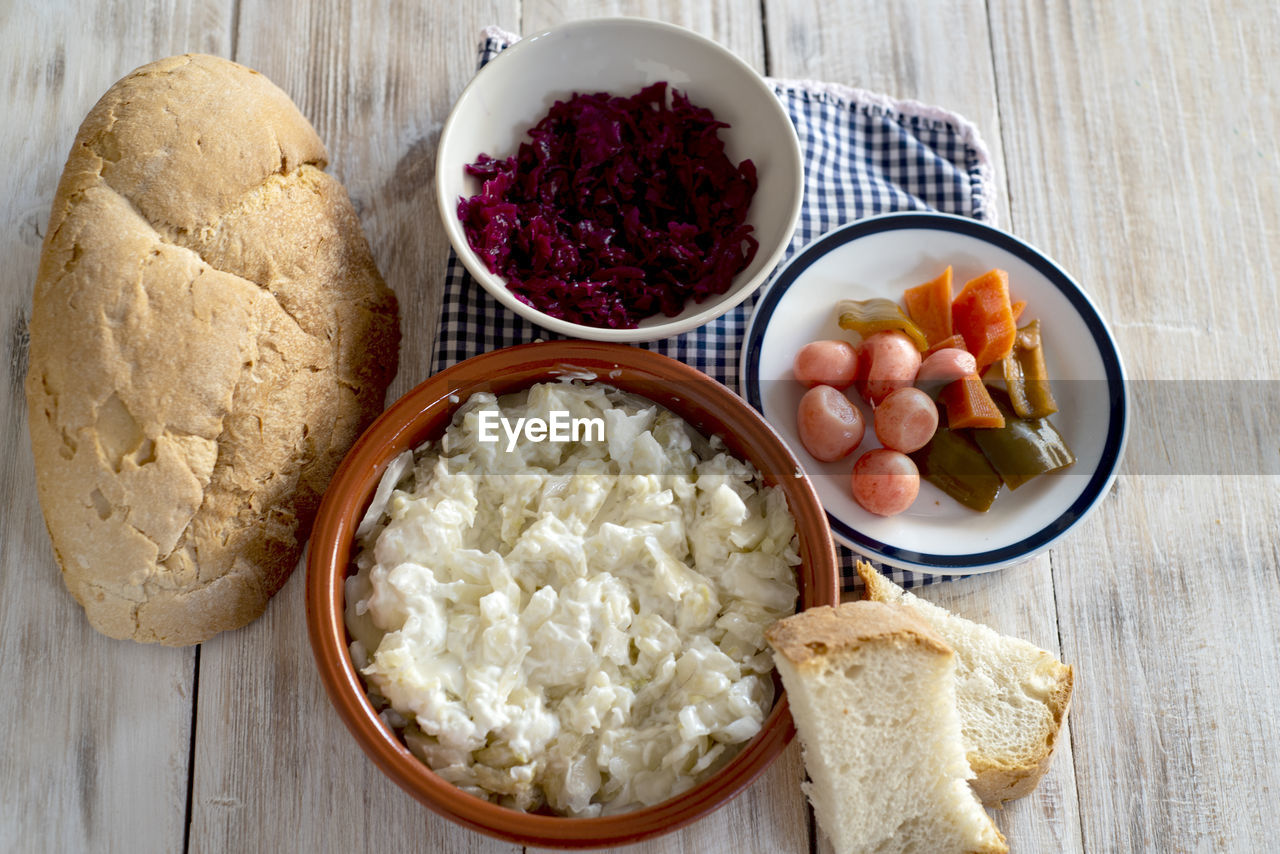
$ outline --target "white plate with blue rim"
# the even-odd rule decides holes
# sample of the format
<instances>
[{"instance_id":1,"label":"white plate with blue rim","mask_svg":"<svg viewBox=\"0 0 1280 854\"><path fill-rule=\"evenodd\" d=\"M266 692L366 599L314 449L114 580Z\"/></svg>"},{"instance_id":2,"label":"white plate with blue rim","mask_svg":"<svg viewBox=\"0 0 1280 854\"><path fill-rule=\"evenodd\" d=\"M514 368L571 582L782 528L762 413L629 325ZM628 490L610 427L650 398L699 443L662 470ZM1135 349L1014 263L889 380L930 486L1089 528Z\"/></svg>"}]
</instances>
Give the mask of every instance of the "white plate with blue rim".
<instances>
[{"instance_id":1,"label":"white plate with blue rim","mask_svg":"<svg viewBox=\"0 0 1280 854\"><path fill-rule=\"evenodd\" d=\"M786 264L758 302L742 347L741 381L744 395L789 444L814 484L838 541L873 560L925 573L962 574L990 571L1025 560L1051 546L1087 517L1111 488L1124 450L1128 426L1128 390L1122 362L1109 329L1087 294L1061 267L1033 247L1003 231L971 219L944 214L915 212L880 215L839 227L803 248ZM859 340L857 334L839 329L834 309L837 300L885 297L901 304L903 290L933 279L952 265L956 291L967 281L995 267L1008 271L1011 298L1028 303L1021 321L1040 318L1046 364L1060 411L1049 418L1077 457L1074 466L1038 477L1014 491L1004 488L988 512L972 511L923 479L916 502L902 514L886 518L869 513L855 502L849 486L853 463L860 454L877 446L869 409L850 388L849 393L867 420L866 437L859 449L842 461L823 464L809 455L799 440L795 414L804 389L791 376L794 354L807 342L823 339Z\"/></svg>"}]
</instances>

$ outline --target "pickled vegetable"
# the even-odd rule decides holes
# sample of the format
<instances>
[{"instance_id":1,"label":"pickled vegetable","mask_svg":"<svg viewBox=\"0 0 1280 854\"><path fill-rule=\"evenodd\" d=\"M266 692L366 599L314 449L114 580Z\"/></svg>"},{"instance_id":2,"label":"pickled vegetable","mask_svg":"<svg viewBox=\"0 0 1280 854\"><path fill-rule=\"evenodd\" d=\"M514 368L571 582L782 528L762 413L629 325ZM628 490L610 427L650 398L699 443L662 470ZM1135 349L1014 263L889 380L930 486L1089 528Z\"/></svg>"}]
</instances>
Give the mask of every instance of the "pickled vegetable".
<instances>
[{"instance_id":1,"label":"pickled vegetable","mask_svg":"<svg viewBox=\"0 0 1280 854\"><path fill-rule=\"evenodd\" d=\"M923 355L926 359L931 355L943 349L965 349L965 342L962 336L954 334L949 337L941 340L933 344Z\"/></svg>"},{"instance_id":2,"label":"pickled vegetable","mask_svg":"<svg viewBox=\"0 0 1280 854\"><path fill-rule=\"evenodd\" d=\"M1005 423L1001 428L974 430L972 435L979 448L1010 489L1016 489L1035 477L1070 466L1076 461L1074 455L1061 435L1047 419L1021 419L1014 414L1009 402L997 391L993 397L1006 414Z\"/></svg>"},{"instance_id":3,"label":"pickled vegetable","mask_svg":"<svg viewBox=\"0 0 1280 854\"><path fill-rule=\"evenodd\" d=\"M999 362L1005 385L1014 412L1021 418L1043 418L1057 412L1058 408L1052 393L1042 347L1040 323L1037 318L1018 330L1011 353Z\"/></svg>"},{"instance_id":4,"label":"pickled vegetable","mask_svg":"<svg viewBox=\"0 0 1280 854\"><path fill-rule=\"evenodd\" d=\"M942 390L939 400L945 407L949 426L956 429L969 427L982 428L997 428L1004 425L1004 416L994 402L989 391L978 374L969 374L962 379L952 382Z\"/></svg>"},{"instance_id":5,"label":"pickled vegetable","mask_svg":"<svg viewBox=\"0 0 1280 854\"><path fill-rule=\"evenodd\" d=\"M856 332L865 337L881 331L892 330L900 331L908 336L918 350L925 350L928 346L927 336L922 329L905 314L898 304L889 299L875 298L866 300L840 300L836 307L839 328Z\"/></svg>"},{"instance_id":6,"label":"pickled vegetable","mask_svg":"<svg viewBox=\"0 0 1280 854\"><path fill-rule=\"evenodd\" d=\"M850 361L855 369L853 385L873 409L872 426L883 448L862 454L855 462L851 485L856 501L870 512L891 516L909 507L921 476L965 506L986 512L1006 484L1012 491L1037 476L1073 465L1075 456L1046 416L1059 411L1049 385L1039 319L1019 326L1028 303L1010 298L1007 272L995 268L969 281L952 299L952 267L935 279L904 291L904 308L887 299L841 300L837 305L838 325L863 336L853 359L834 341L812 342L796 358L795 377L803 383L843 383ZM839 401L820 399L815 394L800 411L801 439L810 453L821 459L843 458L853 433ZM843 371L824 367L839 355Z\"/></svg>"},{"instance_id":7,"label":"pickled vegetable","mask_svg":"<svg viewBox=\"0 0 1280 854\"><path fill-rule=\"evenodd\" d=\"M910 455L918 468L921 477L933 484L961 504L974 510L985 512L991 508L1004 482L973 439L966 435L970 431L958 431L940 427L926 446Z\"/></svg>"},{"instance_id":8,"label":"pickled vegetable","mask_svg":"<svg viewBox=\"0 0 1280 854\"><path fill-rule=\"evenodd\" d=\"M965 348L974 355L980 369L1008 355L1012 347L1017 330L1013 317L1008 288L1008 277L1006 271L994 269L966 283L952 304L953 331L965 339Z\"/></svg>"},{"instance_id":9,"label":"pickled vegetable","mask_svg":"<svg viewBox=\"0 0 1280 854\"><path fill-rule=\"evenodd\" d=\"M908 289L904 293L904 302L909 316L924 332L931 346L952 336L952 317L951 308L953 299L952 278L952 268L948 265L943 273L930 282Z\"/></svg>"}]
</instances>

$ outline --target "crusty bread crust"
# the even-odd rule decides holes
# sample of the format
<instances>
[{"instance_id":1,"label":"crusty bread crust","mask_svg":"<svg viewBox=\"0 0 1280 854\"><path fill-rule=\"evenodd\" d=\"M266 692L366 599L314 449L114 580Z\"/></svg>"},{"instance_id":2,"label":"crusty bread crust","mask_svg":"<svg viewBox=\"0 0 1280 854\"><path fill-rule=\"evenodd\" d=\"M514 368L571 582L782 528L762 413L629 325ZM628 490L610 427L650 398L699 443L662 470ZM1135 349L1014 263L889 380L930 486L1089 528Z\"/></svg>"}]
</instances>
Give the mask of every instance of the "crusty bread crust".
<instances>
[{"instance_id":1,"label":"crusty bread crust","mask_svg":"<svg viewBox=\"0 0 1280 854\"><path fill-rule=\"evenodd\" d=\"M1004 802L1026 796L1034 790L1048 769L1055 750L1062 725L1066 719L1073 690L1074 669L1066 665L1065 675L1061 678L1047 702L1052 718L1052 726L1044 739L1044 746L1034 761L1020 762L1008 762L978 751L970 751L967 757L976 776L970 783L984 805L1002 807Z\"/></svg>"},{"instance_id":2,"label":"crusty bread crust","mask_svg":"<svg viewBox=\"0 0 1280 854\"><path fill-rule=\"evenodd\" d=\"M855 601L833 606L814 607L777 622L766 629L765 636L772 648L799 669L818 665L827 657L867 643L888 642L917 644L943 655L952 655L952 650L926 622L908 610L870 601Z\"/></svg>"},{"instance_id":3,"label":"crusty bread crust","mask_svg":"<svg viewBox=\"0 0 1280 854\"><path fill-rule=\"evenodd\" d=\"M1068 715L1074 680L1073 668L1054 659L1048 653L1043 654L1055 686L1045 702L1051 719L1044 731L1030 734L1026 741L1035 743L1035 749L1027 756L1014 758L993 755L971 746L967 753L967 759L976 776L971 782L976 795L987 806L1002 806L1004 802L1030 794L1047 771L1064 723ZM859 560L855 568L865 586L864 595L868 601L899 603L910 609L911 603L903 601L901 589L882 576L868 563Z\"/></svg>"},{"instance_id":4,"label":"crusty bread crust","mask_svg":"<svg viewBox=\"0 0 1280 854\"><path fill-rule=\"evenodd\" d=\"M325 172L325 147L287 95L255 71L216 57L186 54L143 66L111 87L80 127L54 199L34 293L26 393L39 496L64 580L96 629L112 637L177 645L196 643L257 618L296 565L321 494L344 452L378 412L396 369L399 333L395 298L381 279L344 188Z\"/></svg>"}]
</instances>

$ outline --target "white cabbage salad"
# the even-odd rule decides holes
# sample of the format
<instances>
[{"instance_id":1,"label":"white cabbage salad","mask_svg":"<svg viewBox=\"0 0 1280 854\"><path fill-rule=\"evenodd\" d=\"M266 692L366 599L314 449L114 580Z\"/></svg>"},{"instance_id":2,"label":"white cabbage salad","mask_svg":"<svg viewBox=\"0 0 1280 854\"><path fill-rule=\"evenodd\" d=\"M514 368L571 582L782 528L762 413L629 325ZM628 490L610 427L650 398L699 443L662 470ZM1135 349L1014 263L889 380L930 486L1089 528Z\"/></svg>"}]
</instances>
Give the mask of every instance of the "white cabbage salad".
<instances>
[{"instance_id":1,"label":"white cabbage salad","mask_svg":"<svg viewBox=\"0 0 1280 854\"><path fill-rule=\"evenodd\" d=\"M573 817L617 813L666 800L712 774L758 732L773 701L772 662L765 645L763 628L795 610L797 550L794 523L782 493L713 439L709 443L664 407L604 385L560 381L501 398L478 392L459 410L441 441L402 455L388 471L358 534L357 572L347 579L346 596L351 653L382 716L435 772L468 792L519 810L548 808ZM478 441L478 413L487 408L510 420L567 411L575 418L604 418L605 441L507 443Z\"/></svg>"}]
</instances>

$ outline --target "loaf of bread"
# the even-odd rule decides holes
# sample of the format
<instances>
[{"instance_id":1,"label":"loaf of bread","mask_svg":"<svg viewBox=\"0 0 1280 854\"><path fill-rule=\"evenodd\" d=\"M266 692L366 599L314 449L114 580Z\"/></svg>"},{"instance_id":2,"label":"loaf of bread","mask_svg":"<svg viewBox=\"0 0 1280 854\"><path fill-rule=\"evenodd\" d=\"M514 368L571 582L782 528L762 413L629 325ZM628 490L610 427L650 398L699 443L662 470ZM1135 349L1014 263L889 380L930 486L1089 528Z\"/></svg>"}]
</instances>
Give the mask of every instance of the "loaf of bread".
<instances>
[{"instance_id":1,"label":"loaf of bread","mask_svg":"<svg viewBox=\"0 0 1280 854\"><path fill-rule=\"evenodd\" d=\"M1067 715L1073 687L1073 670L1048 652L1018 638L1002 635L989 627L955 615L900 588L862 561L856 566L869 600L902 604L930 625L957 653L956 696L968 761L976 777L971 783L981 802L993 806L1030 793L1046 772Z\"/></svg>"},{"instance_id":2,"label":"loaf of bread","mask_svg":"<svg viewBox=\"0 0 1280 854\"><path fill-rule=\"evenodd\" d=\"M927 624L901 606L863 601L810 609L776 623L766 631L803 748L803 760L810 779L806 787L817 821L838 854L861 852L902 852L908 854L977 854L1008 851L1006 844L966 782L973 775L966 761L955 702L955 654Z\"/></svg>"},{"instance_id":3,"label":"loaf of bread","mask_svg":"<svg viewBox=\"0 0 1280 854\"><path fill-rule=\"evenodd\" d=\"M380 276L345 189L323 170L327 154L318 136L287 95L255 71L214 56L188 55L164 59L134 71L107 91L82 124L56 191L35 286L26 390L39 496L63 579L95 628L112 637L176 645L197 643L257 618L296 565L322 492L347 448L382 407L385 390L396 370L399 334L396 301Z\"/></svg>"}]
</instances>

